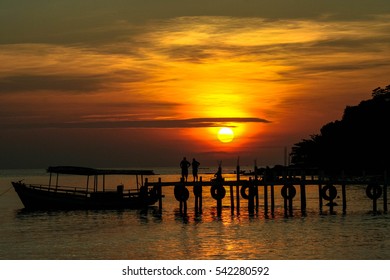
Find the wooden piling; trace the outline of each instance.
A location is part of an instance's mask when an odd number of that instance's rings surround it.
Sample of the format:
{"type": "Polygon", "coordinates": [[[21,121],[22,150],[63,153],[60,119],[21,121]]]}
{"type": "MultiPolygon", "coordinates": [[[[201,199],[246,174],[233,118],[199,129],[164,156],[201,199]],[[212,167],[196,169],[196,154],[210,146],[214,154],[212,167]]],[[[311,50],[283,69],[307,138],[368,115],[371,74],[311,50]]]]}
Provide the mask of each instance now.
{"type": "Polygon", "coordinates": [[[271,215],[274,216],[275,204],[274,186],[274,184],[271,184],[270,188],[271,190],[271,215]]]}
{"type": "Polygon", "coordinates": [[[199,209],[198,198],[196,195],[194,198],[194,209],[196,216],[199,212],[199,209]]]}
{"type": "Polygon", "coordinates": [[[182,216],[187,216],[187,202],[185,199],[184,201],[180,201],[180,214],[184,215],[182,216]]]}
{"type": "Polygon", "coordinates": [[[346,214],[347,205],[346,192],[346,185],[344,182],[342,185],[342,208],[343,214],[346,214]]]}
{"type": "MultiPolygon", "coordinates": [[[[179,209],[180,207],[180,214],[184,215],[185,217],[187,214],[187,201],[186,199],[182,199],[182,196],[180,199],[179,209]]],[[[181,178],[179,187],[181,190],[181,194],[183,191],[186,187],[184,182],[184,178],[181,178]]]]}
{"type": "Polygon", "coordinates": [[[201,176],[199,182],[194,182],[193,189],[194,198],[195,202],[195,214],[197,215],[201,213],[202,211],[202,186],[201,181],[202,183],[202,178],[201,176]]]}
{"type": "Polygon", "coordinates": [[[183,215],[186,216],[187,216],[187,201],[185,201],[187,200],[183,201],[183,215]]]}
{"type": "MultiPolygon", "coordinates": [[[[204,211],[202,209],[203,193],[203,188],[201,185],[200,191],[201,189],[201,194],[199,198],[199,212],[200,214],[204,211]]],[[[202,182],[202,176],[200,176],[200,182],[202,182]]]]}
{"type": "MultiPolygon", "coordinates": [[[[179,197],[179,211],[182,216],[183,213],[183,203],[181,199],[179,197]]],[[[180,180],[180,184],[178,185],[178,189],[179,189],[181,188],[184,181],[184,180],[183,176],[180,180]]]]}
{"type": "Polygon", "coordinates": [[[373,188],[373,195],[372,193],[373,197],[373,213],[377,213],[377,201],[379,197],[380,196],[376,193],[378,193],[377,188],[373,188]]]}
{"type": "Polygon", "coordinates": [[[269,212],[268,207],[268,186],[266,183],[264,186],[264,212],[266,217],[268,214],[268,210],[269,212]]]}
{"type": "Polygon", "coordinates": [[[219,218],[222,214],[222,199],[217,199],[217,215],[219,218]]]}
{"type": "Polygon", "coordinates": [[[234,207],[235,209],[234,200],[234,192],[233,185],[230,185],[229,190],[230,188],[230,195],[231,211],[231,215],[234,215],[234,207]]]}
{"type": "Polygon", "coordinates": [[[213,183],[210,190],[211,194],[213,197],[217,202],[217,215],[219,218],[222,214],[222,201],[225,196],[226,191],[223,184],[223,181],[217,181],[213,183]]]}
{"type": "Polygon", "coordinates": [[[301,173],[301,180],[300,189],[301,207],[301,213],[302,215],[306,215],[306,182],[305,184],[306,179],[306,175],[304,170],[302,170],[301,173]]]}
{"type": "Polygon", "coordinates": [[[319,209],[321,215],[322,213],[323,207],[323,203],[321,194],[322,184],[319,184],[318,187],[319,192],[318,190],[319,200],[319,209]]]}
{"type": "MultiPolygon", "coordinates": [[[[385,184],[385,182],[382,183],[384,183],[383,188],[379,183],[372,181],[367,185],[366,190],[366,194],[371,200],[372,198],[373,204],[372,209],[373,213],[377,213],[378,200],[382,195],[382,191],[384,196],[385,184]]],[[[384,198],[383,200],[387,200],[387,196],[386,199],[384,198]]],[[[385,210],[385,206],[384,209],[382,210],[385,210]]]]}
{"type": "Polygon", "coordinates": [[[254,187],[253,182],[251,177],[249,178],[248,191],[248,213],[251,215],[255,214],[254,213],[254,187]]]}
{"type": "Polygon", "coordinates": [[[334,214],[334,204],[333,199],[330,199],[329,204],[330,211],[329,209],[330,213],[330,214],[334,214]]]}
{"type": "Polygon", "coordinates": [[[233,185],[231,185],[230,188],[230,194],[231,210],[231,215],[234,215],[235,206],[234,203],[234,192],[233,185]]]}
{"type": "Polygon", "coordinates": [[[384,177],[383,194],[383,209],[384,213],[387,213],[388,209],[387,198],[387,170],[385,170],[384,173],[384,177]]]}
{"type": "Polygon", "coordinates": [[[202,196],[200,196],[199,203],[199,214],[202,214],[203,213],[202,204],[202,199],[203,201],[202,196]]]}
{"type": "Polygon", "coordinates": [[[236,207],[237,215],[239,215],[240,211],[240,182],[239,184],[240,180],[240,167],[241,166],[237,165],[236,170],[236,177],[237,181],[236,192],[236,199],[237,203],[236,207]]]}
{"type": "Polygon", "coordinates": [[[292,216],[293,216],[293,198],[291,194],[290,193],[288,201],[289,203],[289,215],[292,216]]]}
{"type": "Polygon", "coordinates": [[[319,176],[318,179],[319,182],[318,187],[319,203],[319,209],[321,215],[322,213],[323,205],[322,194],[321,196],[322,186],[322,177],[323,179],[321,172],[320,172],[318,176],[319,176]]]}
{"type": "Polygon", "coordinates": [[[259,197],[258,180],[257,167],[257,163],[255,159],[254,166],[254,176],[255,174],[254,180],[255,196],[255,207],[256,213],[258,213],[259,207],[259,197]]]}
{"type": "Polygon", "coordinates": [[[289,182],[285,182],[285,183],[281,190],[281,194],[284,200],[284,208],[285,216],[293,216],[293,200],[296,194],[296,189],[294,185],[293,185],[289,182]]]}
{"type": "Polygon", "coordinates": [[[286,198],[283,199],[284,203],[284,216],[287,217],[288,217],[288,203],[286,198]]]}
{"type": "Polygon", "coordinates": [[[162,212],[162,191],[161,178],[159,178],[158,181],[159,185],[158,183],[157,191],[158,197],[159,207],[158,209],[161,214],[162,212]]]}
{"type": "Polygon", "coordinates": [[[255,209],[256,213],[258,213],[259,207],[259,192],[257,182],[257,180],[255,180],[254,190],[255,192],[255,209]]]}
{"type": "Polygon", "coordinates": [[[198,186],[194,185],[194,202],[195,214],[197,215],[199,212],[199,197],[196,193],[195,195],[195,188],[198,186]]]}

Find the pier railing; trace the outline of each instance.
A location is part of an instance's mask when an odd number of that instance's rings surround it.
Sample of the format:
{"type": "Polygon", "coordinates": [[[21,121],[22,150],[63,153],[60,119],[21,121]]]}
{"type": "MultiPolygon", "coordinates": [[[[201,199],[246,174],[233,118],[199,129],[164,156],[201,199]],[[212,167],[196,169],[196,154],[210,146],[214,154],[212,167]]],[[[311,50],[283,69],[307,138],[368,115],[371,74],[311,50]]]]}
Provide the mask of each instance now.
{"type": "MultiPolygon", "coordinates": [[[[383,212],[387,213],[388,207],[387,196],[387,177],[385,173],[382,179],[364,178],[346,178],[344,177],[336,178],[317,176],[309,176],[301,175],[300,177],[294,176],[273,177],[272,180],[257,176],[243,179],[237,174],[237,180],[217,180],[203,181],[201,176],[199,181],[193,182],[186,181],[164,182],[159,178],[158,182],[149,182],[146,177],[144,185],[158,189],[160,194],[163,194],[162,188],[169,186],[174,187],[174,194],[176,199],[180,204],[180,212],[187,215],[187,202],[191,195],[187,187],[192,187],[196,215],[202,213],[202,203],[204,194],[203,187],[210,187],[210,195],[216,200],[218,216],[222,214],[222,201],[225,197],[227,191],[229,191],[230,197],[230,205],[231,213],[240,213],[241,204],[241,200],[247,200],[247,206],[249,214],[253,214],[259,210],[259,201],[261,196],[264,201],[264,215],[274,215],[275,207],[275,187],[281,186],[280,194],[283,199],[284,216],[293,216],[293,201],[298,191],[299,191],[301,214],[306,215],[306,189],[308,186],[313,187],[317,186],[318,190],[318,202],[320,214],[322,213],[324,206],[329,207],[329,212],[334,213],[335,200],[338,196],[338,191],[341,187],[342,211],[344,215],[347,210],[347,185],[366,185],[366,196],[372,200],[372,209],[373,213],[378,213],[379,198],[383,203],[383,212]]],[[[162,195],[159,200],[159,209],[162,210],[162,195]]]]}

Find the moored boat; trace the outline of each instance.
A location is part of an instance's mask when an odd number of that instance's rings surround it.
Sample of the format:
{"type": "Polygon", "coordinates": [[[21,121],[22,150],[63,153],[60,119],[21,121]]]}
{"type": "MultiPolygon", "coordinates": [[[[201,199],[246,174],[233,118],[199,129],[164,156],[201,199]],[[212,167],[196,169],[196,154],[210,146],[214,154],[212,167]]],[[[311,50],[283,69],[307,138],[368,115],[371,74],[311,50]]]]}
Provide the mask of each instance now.
{"type": "Polygon", "coordinates": [[[57,166],[46,169],[49,174],[49,185],[33,184],[27,184],[22,181],[12,182],[13,186],[25,208],[29,210],[49,210],[65,209],[69,210],[80,209],[138,209],[153,205],[162,198],[161,190],[156,187],[149,187],[142,185],[145,176],[154,175],[153,170],[101,169],[97,169],[84,167],[66,166],[57,166]],[[116,185],[116,189],[106,189],[106,175],[118,175],[123,176],[127,175],[135,177],[135,186],[131,189],[125,189],[123,184],[116,185]],[[59,186],[59,175],[63,175],[86,176],[86,184],[83,188],[78,186],[72,187],[59,186]],[[56,176],[56,182],[52,184],[53,174],[56,176]]]}

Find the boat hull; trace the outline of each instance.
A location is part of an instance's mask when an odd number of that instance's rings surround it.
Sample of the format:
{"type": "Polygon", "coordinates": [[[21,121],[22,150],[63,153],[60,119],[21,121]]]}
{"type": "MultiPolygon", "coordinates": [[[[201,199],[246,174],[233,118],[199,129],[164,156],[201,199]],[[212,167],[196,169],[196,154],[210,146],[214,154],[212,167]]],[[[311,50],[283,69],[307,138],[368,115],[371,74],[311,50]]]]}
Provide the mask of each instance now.
{"type": "Polygon", "coordinates": [[[55,210],[59,209],[64,210],[87,209],[140,209],[154,204],[159,200],[156,192],[149,191],[143,192],[135,192],[131,194],[124,194],[120,192],[78,192],[70,190],[63,190],[55,188],[44,188],[40,186],[29,185],[19,182],[11,182],[14,188],[25,208],[31,210],[55,210]]]}

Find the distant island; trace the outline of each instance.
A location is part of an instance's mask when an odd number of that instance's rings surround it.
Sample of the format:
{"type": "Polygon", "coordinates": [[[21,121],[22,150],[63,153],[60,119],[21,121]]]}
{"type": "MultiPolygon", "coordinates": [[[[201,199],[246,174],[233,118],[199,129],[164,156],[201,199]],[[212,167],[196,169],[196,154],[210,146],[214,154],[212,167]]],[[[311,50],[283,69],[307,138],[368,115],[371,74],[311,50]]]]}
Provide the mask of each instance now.
{"type": "Polygon", "coordinates": [[[380,174],[389,169],[390,157],[389,149],[390,143],[389,129],[390,111],[390,84],[384,88],[379,87],[373,90],[371,99],[362,101],[356,106],[346,106],[342,119],[327,124],[322,127],[319,134],[311,135],[311,139],[304,139],[292,147],[291,155],[291,167],[304,168],[317,168],[323,170],[329,174],[339,174],[343,171],[346,175],[372,174],[370,175],[380,174]]]}

